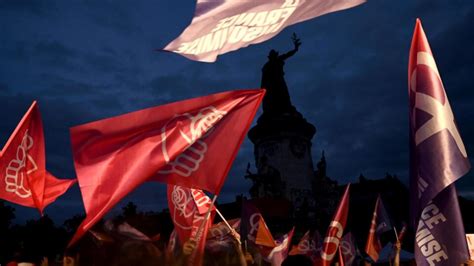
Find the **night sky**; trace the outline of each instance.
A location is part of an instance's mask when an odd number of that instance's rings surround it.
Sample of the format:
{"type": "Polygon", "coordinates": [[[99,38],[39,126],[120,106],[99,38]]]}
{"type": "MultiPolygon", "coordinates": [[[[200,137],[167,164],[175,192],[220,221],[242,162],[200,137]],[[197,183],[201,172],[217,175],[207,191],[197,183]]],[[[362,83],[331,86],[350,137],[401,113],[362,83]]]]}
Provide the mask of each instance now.
{"type": "MultiPolygon", "coordinates": [[[[191,21],[195,5],[192,1],[157,0],[153,1],[48,1],[0,0],[0,147],[4,144],[33,100],[38,100],[44,123],[48,171],[61,178],[75,178],[69,138],[69,127],[161,104],[233,89],[259,88],[262,68],[270,48],[283,52],[292,49],[291,34],[295,31],[303,43],[298,53],[287,61],[285,72],[293,104],[317,130],[313,143],[313,160],[316,164],[324,149],[328,165],[328,175],[340,183],[356,181],[361,173],[371,179],[383,178],[386,173],[395,174],[407,185],[408,179],[408,118],[407,69],[409,49],[416,17],[421,18],[471,162],[474,166],[474,93],[473,89],[474,59],[474,0],[430,0],[416,1],[370,0],[361,6],[327,15],[289,27],[269,41],[220,56],[215,64],[191,61],[179,55],[153,50],[163,47],[179,35],[191,21]]],[[[253,144],[246,138],[219,197],[220,203],[233,201],[237,194],[247,194],[252,182],[243,178],[247,163],[251,162],[254,173],[253,144]]],[[[146,183],[121,202],[135,201],[140,210],[160,210],[166,206],[165,184],[146,183]]],[[[75,214],[84,213],[80,191],[77,184],[45,211],[58,223],[75,214]]],[[[473,170],[456,183],[460,195],[474,199],[474,175],[473,170]]],[[[37,210],[16,206],[17,223],[39,217],[37,210]]],[[[120,210],[120,205],[112,211],[111,216],[120,210]]]]}

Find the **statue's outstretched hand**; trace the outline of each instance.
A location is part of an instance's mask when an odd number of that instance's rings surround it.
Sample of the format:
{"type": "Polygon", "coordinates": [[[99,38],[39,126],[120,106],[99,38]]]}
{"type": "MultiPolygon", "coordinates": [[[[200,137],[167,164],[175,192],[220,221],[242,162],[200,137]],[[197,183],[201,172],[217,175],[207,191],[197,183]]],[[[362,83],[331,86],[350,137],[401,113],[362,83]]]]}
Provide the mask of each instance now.
{"type": "Polygon", "coordinates": [[[302,44],[299,38],[296,37],[298,36],[294,33],[293,32],[292,39],[292,40],[294,44],[296,50],[298,50],[299,46],[302,44]]]}

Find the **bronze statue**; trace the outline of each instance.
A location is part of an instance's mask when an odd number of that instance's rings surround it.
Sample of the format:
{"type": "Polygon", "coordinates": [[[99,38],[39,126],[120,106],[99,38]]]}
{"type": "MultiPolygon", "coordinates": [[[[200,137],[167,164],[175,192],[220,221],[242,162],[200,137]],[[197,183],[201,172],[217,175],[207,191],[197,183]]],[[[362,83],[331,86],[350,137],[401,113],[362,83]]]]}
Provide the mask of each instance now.
{"type": "Polygon", "coordinates": [[[287,86],[285,81],[283,68],[286,59],[294,55],[298,50],[301,44],[300,39],[298,39],[295,33],[293,33],[292,40],[294,45],[294,49],[286,53],[281,55],[276,51],[272,49],[269,54],[267,63],[262,67],[262,76],[261,87],[267,89],[266,94],[263,100],[263,109],[264,113],[293,113],[297,110],[292,106],[287,86]]]}

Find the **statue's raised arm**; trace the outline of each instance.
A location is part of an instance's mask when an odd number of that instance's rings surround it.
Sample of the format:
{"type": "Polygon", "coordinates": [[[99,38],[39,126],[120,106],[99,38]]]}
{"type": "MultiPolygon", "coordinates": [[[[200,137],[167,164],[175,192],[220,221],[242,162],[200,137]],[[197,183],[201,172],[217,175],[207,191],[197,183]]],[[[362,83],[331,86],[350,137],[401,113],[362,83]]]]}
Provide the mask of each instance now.
{"type": "Polygon", "coordinates": [[[284,77],[284,69],[285,60],[295,54],[298,50],[301,43],[300,39],[293,32],[292,40],[294,45],[294,49],[280,56],[277,50],[272,49],[268,55],[268,60],[262,68],[262,78],[261,87],[266,89],[267,92],[263,100],[263,109],[264,113],[295,113],[296,109],[292,106],[287,86],[284,77]]]}
{"type": "Polygon", "coordinates": [[[281,60],[285,60],[290,57],[294,55],[298,50],[300,45],[302,44],[300,40],[295,33],[293,33],[292,38],[293,43],[294,45],[294,49],[286,53],[279,56],[281,60]]]}

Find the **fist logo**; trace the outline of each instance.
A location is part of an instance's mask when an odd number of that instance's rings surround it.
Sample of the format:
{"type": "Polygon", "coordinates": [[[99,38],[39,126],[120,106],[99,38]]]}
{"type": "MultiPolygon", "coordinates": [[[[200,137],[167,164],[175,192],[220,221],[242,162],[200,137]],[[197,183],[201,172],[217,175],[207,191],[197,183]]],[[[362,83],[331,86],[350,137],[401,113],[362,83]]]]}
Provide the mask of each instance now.
{"type": "Polygon", "coordinates": [[[199,166],[203,159],[207,150],[207,145],[201,138],[206,137],[212,130],[214,125],[223,118],[227,112],[219,110],[212,106],[210,106],[200,110],[198,114],[194,115],[187,113],[176,116],[165,124],[162,129],[161,138],[162,136],[162,152],[167,165],[157,173],[164,174],[178,174],[185,177],[189,177],[194,172],[199,169],[199,166]],[[170,154],[170,148],[176,145],[176,141],[180,142],[184,141],[187,145],[186,150],[177,156],[174,161],[171,161],[170,154]],[[168,143],[168,133],[178,129],[179,135],[178,140],[168,143]]]}
{"type": "Polygon", "coordinates": [[[31,196],[31,190],[26,187],[24,183],[26,176],[34,172],[38,169],[36,164],[33,158],[28,154],[28,150],[32,148],[34,144],[33,138],[28,135],[28,131],[26,131],[21,143],[17,148],[16,157],[10,161],[6,169],[5,181],[6,185],[5,189],[8,192],[14,193],[18,196],[22,198],[27,198],[31,196]],[[27,159],[29,163],[28,166],[31,168],[25,169],[27,159]]]}

